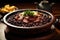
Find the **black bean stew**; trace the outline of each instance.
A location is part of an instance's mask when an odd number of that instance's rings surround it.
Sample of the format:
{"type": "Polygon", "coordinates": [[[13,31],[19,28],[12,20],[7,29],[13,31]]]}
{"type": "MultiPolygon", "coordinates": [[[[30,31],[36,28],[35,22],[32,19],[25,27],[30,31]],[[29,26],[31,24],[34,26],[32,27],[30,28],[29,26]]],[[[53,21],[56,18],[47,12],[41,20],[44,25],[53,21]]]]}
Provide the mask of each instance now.
{"type": "Polygon", "coordinates": [[[37,12],[33,11],[34,12],[19,12],[15,14],[8,17],[7,22],[8,22],[13,25],[17,26],[21,26],[20,27],[22,26],[25,27],[29,27],[40,26],[45,24],[49,22],[50,22],[52,17],[51,16],[41,12],[37,12]],[[35,13],[35,14],[34,15],[34,13],[35,13]],[[24,15],[23,16],[23,14],[24,14],[24,15]]]}

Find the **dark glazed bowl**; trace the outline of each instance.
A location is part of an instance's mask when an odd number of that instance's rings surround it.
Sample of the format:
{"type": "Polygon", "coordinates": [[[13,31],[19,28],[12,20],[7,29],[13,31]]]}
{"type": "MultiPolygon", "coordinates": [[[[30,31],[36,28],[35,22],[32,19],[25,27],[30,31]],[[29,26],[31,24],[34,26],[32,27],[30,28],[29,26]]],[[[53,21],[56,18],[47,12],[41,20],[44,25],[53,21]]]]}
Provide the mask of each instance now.
{"type": "Polygon", "coordinates": [[[39,9],[28,9],[32,11],[39,11],[39,12],[42,12],[51,16],[52,18],[51,18],[51,21],[41,26],[37,26],[37,27],[19,27],[19,26],[16,26],[9,23],[7,22],[7,18],[10,16],[18,12],[24,11],[27,10],[27,9],[22,9],[22,10],[16,10],[16,11],[9,13],[4,16],[3,20],[4,20],[4,23],[9,27],[6,28],[6,30],[9,30],[7,32],[12,33],[13,34],[14,33],[14,34],[19,34],[19,35],[30,35],[30,36],[35,34],[42,34],[42,35],[45,34],[46,32],[49,32],[51,30],[51,25],[54,23],[54,16],[51,13],[43,10],[39,10],[39,9]],[[32,34],[30,35],[30,34],[32,34]]]}

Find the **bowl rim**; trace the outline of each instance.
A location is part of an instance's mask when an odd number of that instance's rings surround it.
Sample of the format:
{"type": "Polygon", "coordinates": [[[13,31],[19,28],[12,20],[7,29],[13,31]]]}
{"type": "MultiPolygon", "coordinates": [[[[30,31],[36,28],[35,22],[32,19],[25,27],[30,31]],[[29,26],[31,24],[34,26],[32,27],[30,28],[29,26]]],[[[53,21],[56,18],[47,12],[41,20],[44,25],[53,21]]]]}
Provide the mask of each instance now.
{"type": "Polygon", "coordinates": [[[9,26],[11,27],[18,28],[29,29],[35,28],[40,28],[50,25],[48,24],[52,24],[54,20],[54,16],[49,12],[44,10],[36,9],[18,9],[20,10],[16,10],[12,12],[6,14],[3,18],[4,23],[9,26]],[[23,27],[13,25],[7,22],[6,20],[7,16],[8,16],[15,12],[20,11],[24,11],[25,10],[34,10],[39,11],[37,10],[47,13],[52,17],[51,22],[45,24],[41,26],[37,26],[37,27],[36,26],[32,27],[25,27],[21,26],[23,27]]]}

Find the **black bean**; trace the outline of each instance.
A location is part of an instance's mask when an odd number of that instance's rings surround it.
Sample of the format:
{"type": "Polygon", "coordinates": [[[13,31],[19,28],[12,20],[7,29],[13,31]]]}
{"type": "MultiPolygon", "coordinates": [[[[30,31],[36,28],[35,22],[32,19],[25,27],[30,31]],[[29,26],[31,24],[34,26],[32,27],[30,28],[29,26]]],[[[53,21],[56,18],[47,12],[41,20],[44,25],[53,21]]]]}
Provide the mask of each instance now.
{"type": "Polygon", "coordinates": [[[36,23],[35,22],[25,23],[20,20],[18,21],[17,19],[16,21],[14,17],[18,15],[19,14],[14,14],[16,15],[10,15],[12,16],[8,17],[7,21],[12,24],[15,25],[19,26],[28,27],[40,26],[45,24],[49,22],[50,22],[51,18],[49,18],[50,15],[45,14],[42,16],[40,21],[36,23]]]}

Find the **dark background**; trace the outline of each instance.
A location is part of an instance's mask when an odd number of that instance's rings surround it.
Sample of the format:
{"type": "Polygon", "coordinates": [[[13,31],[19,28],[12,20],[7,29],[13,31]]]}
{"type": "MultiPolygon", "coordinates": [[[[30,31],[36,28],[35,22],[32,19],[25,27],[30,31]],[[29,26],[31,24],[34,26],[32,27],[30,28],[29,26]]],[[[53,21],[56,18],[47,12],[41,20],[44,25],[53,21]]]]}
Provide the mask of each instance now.
{"type": "MultiPolygon", "coordinates": [[[[14,3],[21,2],[19,3],[24,2],[39,2],[43,0],[0,0],[0,4],[1,2],[10,3],[14,3]]],[[[48,0],[49,2],[53,2],[58,3],[60,2],[59,0],[48,0]]]]}
{"type": "MultiPolygon", "coordinates": [[[[0,7],[4,6],[6,4],[12,4],[23,3],[31,3],[38,2],[39,3],[43,0],[0,0],[0,7]]],[[[56,3],[60,3],[60,1],[58,0],[48,0],[49,2],[50,3],[55,2],[56,3]]]]}

